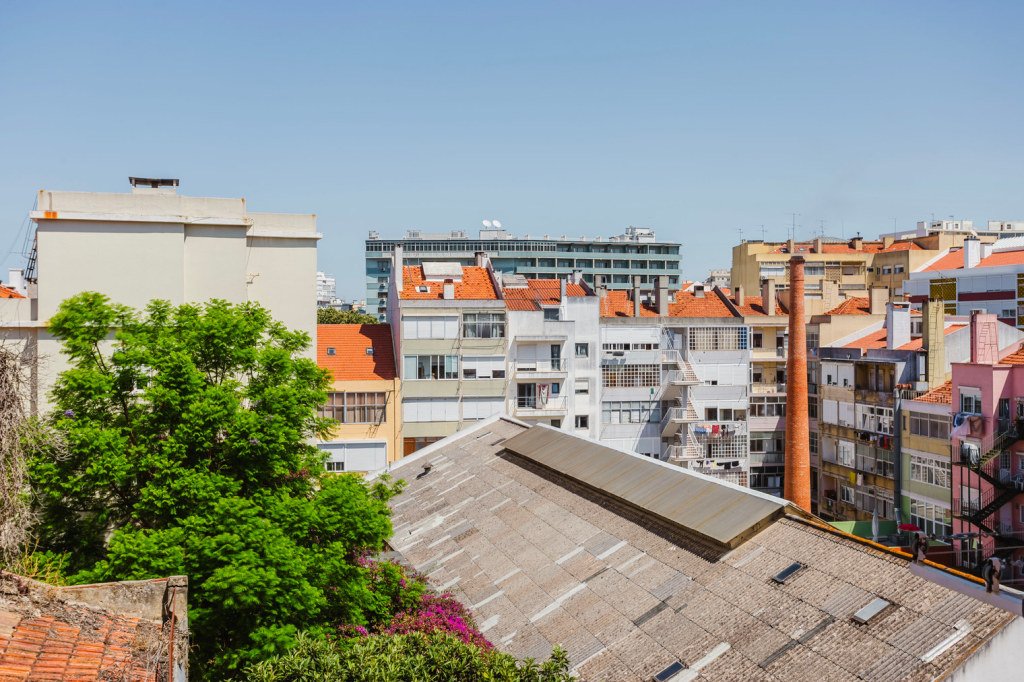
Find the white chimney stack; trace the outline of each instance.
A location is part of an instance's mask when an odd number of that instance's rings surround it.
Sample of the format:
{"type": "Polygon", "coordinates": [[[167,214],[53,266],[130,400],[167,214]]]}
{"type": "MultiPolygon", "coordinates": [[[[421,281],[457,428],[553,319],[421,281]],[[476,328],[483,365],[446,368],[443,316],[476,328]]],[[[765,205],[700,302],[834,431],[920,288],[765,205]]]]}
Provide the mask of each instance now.
{"type": "Polygon", "coordinates": [[[17,268],[10,268],[8,277],[7,286],[12,289],[25,296],[27,296],[27,283],[24,278],[24,270],[17,268]]]}
{"type": "Polygon", "coordinates": [[[980,263],[981,257],[981,251],[980,240],[974,237],[970,237],[965,239],[963,243],[964,259],[964,268],[974,268],[980,263]]]}

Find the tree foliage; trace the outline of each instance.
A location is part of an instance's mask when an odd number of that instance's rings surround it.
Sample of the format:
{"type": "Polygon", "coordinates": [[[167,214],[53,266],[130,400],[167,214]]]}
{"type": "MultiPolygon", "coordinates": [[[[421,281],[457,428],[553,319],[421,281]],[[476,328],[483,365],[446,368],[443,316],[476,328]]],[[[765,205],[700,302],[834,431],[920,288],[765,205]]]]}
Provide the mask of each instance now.
{"type": "Polygon", "coordinates": [[[307,334],[287,330],[258,305],[212,301],[202,306],[153,301],[142,313],[112,303],[103,295],[85,292],[64,302],[49,324],[72,365],[56,380],[52,425],[66,439],[68,454],[59,456],[45,444],[35,449],[31,467],[40,521],[36,530],[42,550],[67,554],[71,582],[140,579],[179,574],[189,576],[190,629],[195,646],[192,679],[229,679],[250,663],[288,648],[300,630],[321,627],[326,623],[365,623],[380,599],[372,592],[361,552],[380,549],[392,532],[387,500],[401,489],[384,478],[368,485],[354,475],[325,475],[322,454],[310,441],[330,425],[315,412],[326,399],[327,375],[301,353],[310,345],[307,334]]]}
{"type": "Polygon", "coordinates": [[[339,310],[332,308],[317,308],[317,324],[378,324],[379,320],[375,316],[353,310],[339,310]]]}
{"type": "Polygon", "coordinates": [[[565,651],[557,646],[550,659],[540,664],[528,658],[521,662],[511,655],[494,650],[487,650],[465,642],[455,635],[440,631],[427,634],[374,635],[332,641],[302,633],[297,639],[297,644],[285,654],[252,666],[248,671],[248,678],[253,682],[473,682],[480,680],[492,680],[496,682],[565,682],[576,679],[568,673],[569,661],[565,651]]]}

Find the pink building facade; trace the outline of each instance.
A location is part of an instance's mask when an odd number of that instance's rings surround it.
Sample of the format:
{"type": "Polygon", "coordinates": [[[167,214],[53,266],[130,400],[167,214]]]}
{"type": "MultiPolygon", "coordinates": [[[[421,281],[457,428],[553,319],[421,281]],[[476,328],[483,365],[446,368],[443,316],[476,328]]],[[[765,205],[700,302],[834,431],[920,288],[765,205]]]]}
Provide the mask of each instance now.
{"type": "Polygon", "coordinates": [[[997,318],[994,314],[973,313],[971,319],[971,362],[952,364],[952,405],[954,419],[951,437],[953,451],[952,486],[953,548],[959,568],[975,571],[985,559],[998,554],[1008,566],[1003,578],[1008,582],[1022,584],[1021,561],[1024,557],[1024,349],[1001,355],[996,332],[997,318]]]}

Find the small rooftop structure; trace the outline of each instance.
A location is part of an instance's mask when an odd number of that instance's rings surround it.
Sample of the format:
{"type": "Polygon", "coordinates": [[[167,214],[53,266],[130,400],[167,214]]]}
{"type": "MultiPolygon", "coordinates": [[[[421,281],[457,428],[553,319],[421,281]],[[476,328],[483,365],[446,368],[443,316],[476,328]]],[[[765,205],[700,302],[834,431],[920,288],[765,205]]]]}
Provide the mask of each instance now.
{"type": "Polygon", "coordinates": [[[153,178],[129,177],[129,181],[133,188],[146,187],[154,189],[162,187],[179,187],[179,179],[173,178],[169,179],[165,178],[153,178]]]}
{"type": "Polygon", "coordinates": [[[507,417],[492,417],[399,461],[390,473],[409,484],[403,493],[392,500],[393,546],[409,563],[470,607],[483,634],[499,648],[518,656],[547,657],[556,643],[566,648],[574,671],[584,680],[831,680],[978,679],[1015,659],[1024,630],[1020,593],[1006,588],[987,596],[980,581],[929,563],[911,566],[910,556],[844,533],[782,500],[543,426],[532,427],[507,417]]]}
{"type": "Polygon", "coordinates": [[[462,266],[456,263],[425,263],[421,265],[403,265],[402,289],[399,297],[404,300],[431,299],[447,299],[445,288],[450,287],[448,291],[452,300],[498,300],[499,296],[495,284],[486,268],[478,266],[462,266]]]}
{"type": "Polygon", "coordinates": [[[116,680],[135,682],[184,682],[187,678],[188,649],[187,580],[184,576],[157,579],[59,587],[6,573],[0,573],[0,680],[63,680],[85,682],[116,680]]]}

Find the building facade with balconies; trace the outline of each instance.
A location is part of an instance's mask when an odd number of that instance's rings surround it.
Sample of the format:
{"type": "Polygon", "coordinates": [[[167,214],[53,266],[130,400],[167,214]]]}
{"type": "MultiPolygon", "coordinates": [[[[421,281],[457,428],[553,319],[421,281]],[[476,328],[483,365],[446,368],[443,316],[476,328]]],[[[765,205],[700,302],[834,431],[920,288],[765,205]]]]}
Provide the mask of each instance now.
{"type": "Polygon", "coordinates": [[[999,556],[1008,567],[1007,582],[1024,583],[1022,568],[1024,537],[1024,351],[1020,350],[1007,354],[1008,348],[993,343],[995,316],[975,313],[970,362],[953,364],[951,395],[953,416],[952,441],[952,544],[957,566],[966,571],[976,571],[984,560],[994,555],[999,556]]]}
{"type": "Polygon", "coordinates": [[[582,278],[582,273],[576,271],[566,280],[531,280],[519,275],[498,273],[508,317],[507,413],[529,424],[543,423],[586,437],[597,438],[599,433],[601,377],[600,368],[599,299],[582,278]]]}

